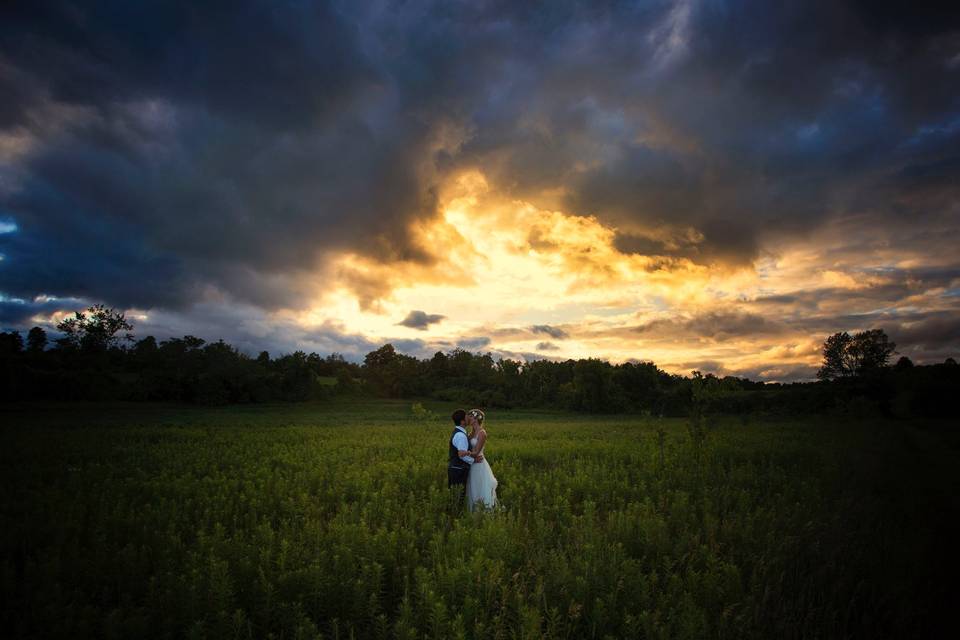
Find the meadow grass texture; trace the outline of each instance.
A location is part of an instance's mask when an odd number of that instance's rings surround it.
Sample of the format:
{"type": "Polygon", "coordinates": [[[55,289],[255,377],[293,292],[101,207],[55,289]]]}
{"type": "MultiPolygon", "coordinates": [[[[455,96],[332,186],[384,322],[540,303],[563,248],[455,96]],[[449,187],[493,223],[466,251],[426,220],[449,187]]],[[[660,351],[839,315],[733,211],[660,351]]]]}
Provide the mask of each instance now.
{"type": "Polygon", "coordinates": [[[938,634],[950,595],[952,520],[957,515],[956,432],[943,425],[872,421],[737,419],[691,421],[637,416],[588,416],[549,412],[489,411],[487,455],[499,480],[500,509],[490,513],[466,513],[447,488],[445,467],[452,406],[437,402],[412,412],[410,401],[340,401],[318,404],[213,408],[131,405],[8,406],[2,409],[2,627],[15,637],[306,638],[761,638],[928,637],[938,634]]]}

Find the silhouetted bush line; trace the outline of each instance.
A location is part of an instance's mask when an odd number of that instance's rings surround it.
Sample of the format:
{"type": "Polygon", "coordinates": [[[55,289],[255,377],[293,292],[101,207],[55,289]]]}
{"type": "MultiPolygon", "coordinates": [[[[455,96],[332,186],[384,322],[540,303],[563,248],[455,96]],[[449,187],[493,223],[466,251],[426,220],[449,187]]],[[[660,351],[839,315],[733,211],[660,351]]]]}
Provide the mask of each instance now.
{"type": "Polygon", "coordinates": [[[337,355],[325,357],[299,352],[271,359],[264,351],[258,358],[251,358],[222,341],[208,344],[192,335],[158,342],[149,335],[131,347],[120,346],[101,350],[80,349],[60,346],[44,351],[4,352],[3,397],[7,400],[109,400],[164,401],[206,404],[223,404],[313,400],[326,398],[336,393],[352,393],[359,388],[361,368],[337,355]]]}
{"type": "Polygon", "coordinates": [[[362,364],[349,362],[337,354],[325,357],[300,351],[272,359],[266,351],[254,359],[222,341],[208,343],[191,335],[157,342],[151,335],[132,344],[62,340],[48,350],[42,330],[31,330],[27,346],[18,333],[0,333],[0,356],[3,365],[1,397],[5,400],[96,400],[162,401],[202,404],[231,404],[319,400],[343,394],[395,398],[429,398],[494,407],[548,407],[590,413],[647,412],[652,415],[689,416],[696,387],[703,411],[713,414],[760,414],[781,415],[825,413],[947,417],[949,401],[960,388],[960,369],[952,359],[942,364],[914,366],[902,357],[895,367],[881,367],[863,375],[804,383],[780,384],[694,372],[691,378],[665,372],[651,362],[610,363],[596,359],[520,362],[459,349],[423,360],[397,352],[389,343],[367,355],[362,364]]]}

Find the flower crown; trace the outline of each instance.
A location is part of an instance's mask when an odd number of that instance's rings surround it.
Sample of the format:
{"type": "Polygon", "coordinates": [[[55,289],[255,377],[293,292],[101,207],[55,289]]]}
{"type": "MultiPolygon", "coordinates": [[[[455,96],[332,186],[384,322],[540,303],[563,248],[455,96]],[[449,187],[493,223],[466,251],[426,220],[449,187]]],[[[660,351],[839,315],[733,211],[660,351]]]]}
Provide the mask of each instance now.
{"type": "Polygon", "coordinates": [[[479,409],[472,409],[467,413],[477,419],[480,424],[484,423],[485,416],[483,411],[479,409]]]}

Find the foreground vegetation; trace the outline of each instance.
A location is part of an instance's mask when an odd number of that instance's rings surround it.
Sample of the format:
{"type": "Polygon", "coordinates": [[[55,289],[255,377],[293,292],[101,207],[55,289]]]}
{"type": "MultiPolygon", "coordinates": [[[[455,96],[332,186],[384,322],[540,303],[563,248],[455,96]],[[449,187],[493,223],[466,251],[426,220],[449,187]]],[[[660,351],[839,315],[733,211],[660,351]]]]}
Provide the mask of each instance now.
{"type": "Polygon", "coordinates": [[[595,417],[557,413],[489,411],[489,457],[499,480],[503,509],[490,514],[465,514],[446,488],[444,471],[449,405],[410,408],[410,402],[329,402],[317,404],[207,408],[161,405],[8,406],[2,410],[2,627],[13,637],[467,638],[733,638],[932,637],[945,614],[959,493],[953,465],[958,449],[957,433],[935,423],[717,420],[692,421],[621,416],[595,417]]]}

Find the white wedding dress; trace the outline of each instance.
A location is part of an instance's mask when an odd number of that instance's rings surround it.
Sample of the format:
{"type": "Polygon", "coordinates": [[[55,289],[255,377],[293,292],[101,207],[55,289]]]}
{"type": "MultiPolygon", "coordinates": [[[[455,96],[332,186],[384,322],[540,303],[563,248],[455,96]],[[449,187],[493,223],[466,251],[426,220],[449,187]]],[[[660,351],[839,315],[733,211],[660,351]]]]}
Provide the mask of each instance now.
{"type": "MultiPolygon", "coordinates": [[[[486,458],[480,462],[475,462],[471,467],[467,478],[466,493],[468,507],[472,512],[477,504],[481,508],[492,508],[497,504],[496,490],[498,483],[486,458]]],[[[473,437],[470,441],[471,447],[476,447],[477,439],[473,437]]]]}

